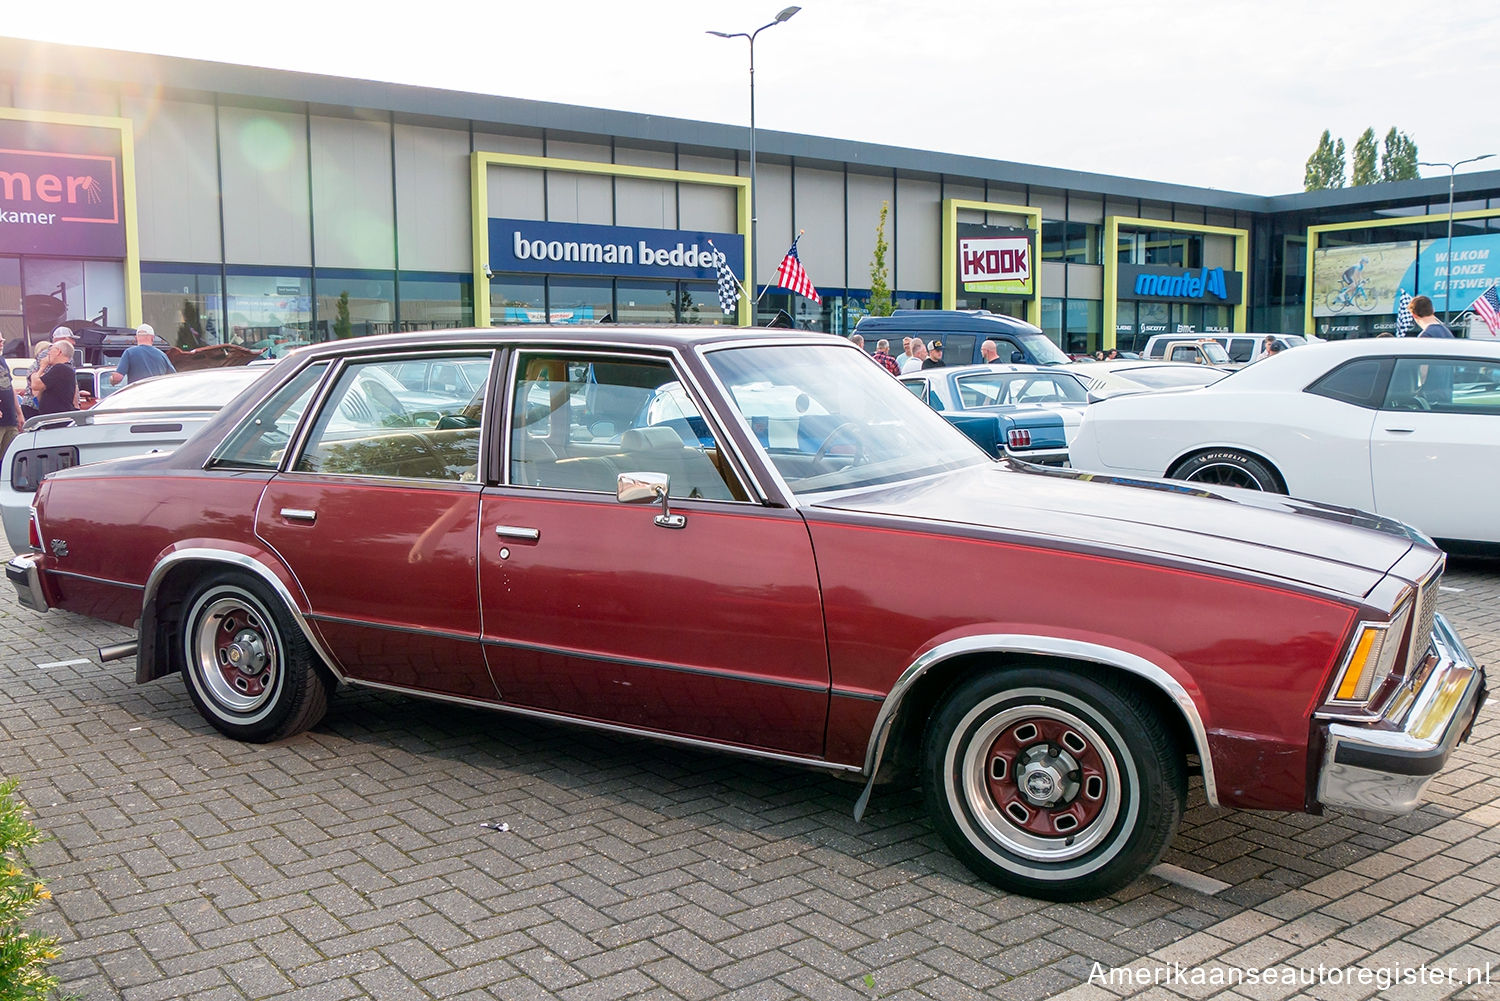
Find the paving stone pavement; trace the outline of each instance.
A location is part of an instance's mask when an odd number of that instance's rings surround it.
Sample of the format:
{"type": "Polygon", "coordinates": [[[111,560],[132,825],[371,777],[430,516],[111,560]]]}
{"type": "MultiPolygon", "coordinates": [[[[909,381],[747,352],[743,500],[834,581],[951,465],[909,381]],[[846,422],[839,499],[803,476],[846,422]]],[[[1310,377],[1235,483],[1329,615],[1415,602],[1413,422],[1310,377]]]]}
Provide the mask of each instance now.
{"type": "MultiPolygon", "coordinates": [[[[219,737],[197,716],[177,678],[135,687],[132,663],[95,664],[96,646],[124,638],[125,631],[61,613],[40,616],[0,599],[0,674],[8,705],[0,715],[0,776],[17,777],[39,825],[54,837],[31,856],[55,896],[36,924],[63,939],[63,958],[53,966],[67,990],[88,1001],[174,999],[615,999],[968,999],[1104,1001],[1117,997],[1500,998],[1500,718],[1493,702],[1419,812],[1397,820],[1340,813],[1309,817],[1209,809],[1198,794],[1166,861],[1231,885],[1213,897],[1150,876],[1116,896],[1084,904],[1051,904],[996,892],[977,881],[943,849],[912,791],[880,790],[863,825],[850,819],[857,786],[815,773],[373,693],[343,694],[315,731],[274,746],[245,746],[219,737]],[[1245,970],[1308,977],[1323,965],[1323,983],[1248,982],[1245,970]],[[1355,966],[1398,983],[1359,982],[1355,966]],[[1451,967],[1457,982],[1431,982],[1451,967]]],[[[1441,602],[1480,661],[1500,666],[1500,564],[1454,563],[1441,602]]]]}

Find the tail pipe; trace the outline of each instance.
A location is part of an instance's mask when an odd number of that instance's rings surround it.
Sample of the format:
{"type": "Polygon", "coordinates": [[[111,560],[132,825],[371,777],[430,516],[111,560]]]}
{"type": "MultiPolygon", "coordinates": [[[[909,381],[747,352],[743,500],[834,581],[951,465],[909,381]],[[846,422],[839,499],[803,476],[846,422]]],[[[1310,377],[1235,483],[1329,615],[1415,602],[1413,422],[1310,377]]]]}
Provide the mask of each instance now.
{"type": "Polygon", "coordinates": [[[125,659],[136,656],[139,644],[137,640],[98,647],[97,651],[100,663],[125,659]]]}

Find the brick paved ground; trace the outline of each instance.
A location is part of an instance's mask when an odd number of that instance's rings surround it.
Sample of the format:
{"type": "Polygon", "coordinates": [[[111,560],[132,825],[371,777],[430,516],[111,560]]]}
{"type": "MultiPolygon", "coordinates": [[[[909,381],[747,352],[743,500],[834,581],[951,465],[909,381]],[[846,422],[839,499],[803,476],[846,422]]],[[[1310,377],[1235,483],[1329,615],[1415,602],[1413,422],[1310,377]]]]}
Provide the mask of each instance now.
{"type": "MultiPolygon", "coordinates": [[[[37,616],[0,599],[0,674],[10,705],[0,716],[0,775],[18,777],[41,826],[56,838],[32,856],[56,896],[41,922],[65,942],[55,972],[87,1001],[263,998],[746,999],[1108,999],[1137,990],[1122,979],[1088,982],[1093,971],[1211,971],[1361,965],[1377,970],[1496,965],[1495,985],[1396,985],[1384,996],[1500,998],[1500,719],[1493,704],[1420,813],[1394,821],[1334,813],[1320,818],[1209,810],[1199,796],[1167,861],[1231,884],[1214,897],[1149,877],[1116,898],[1060,906],[992,892],[946,854],[910,792],[881,792],[862,826],[850,820],[857,787],[818,774],[368,693],[343,696],[316,731],[274,747],[247,747],[216,736],[194,713],[178,679],[133,686],[133,664],[72,663],[123,632],[60,613],[37,616]]],[[[1481,661],[1500,666],[1500,567],[1470,564],[1451,567],[1442,603],[1481,661]]],[[[1377,984],[1265,985],[1240,985],[1240,998],[1374,997],[1377,984]]],[[[1214,996],[1226,988],[1179,983],[1138,991],[1141,997],[1214,996]]]]}

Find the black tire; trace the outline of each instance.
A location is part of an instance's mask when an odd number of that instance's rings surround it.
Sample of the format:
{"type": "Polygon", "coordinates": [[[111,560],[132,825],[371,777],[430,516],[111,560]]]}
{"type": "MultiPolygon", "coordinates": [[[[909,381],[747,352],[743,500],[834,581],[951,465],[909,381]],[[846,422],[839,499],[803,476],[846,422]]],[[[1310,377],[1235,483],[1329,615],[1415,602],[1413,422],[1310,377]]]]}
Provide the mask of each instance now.
{"type": "Polygon", "coordinates": [[[315,653],[279,598],[266,585],[248,575],[228,572],[215,575],[195,587],[184,600],[180,634],[181,652],[188,693],[201,715],[222,734],[243,741],[261,743],[283,739],[312,727],[324,716],[328,703],[328,688],[315,653]]]}
{"type": "Polygon", "coordinates": [[[1215,450],[1196,455],[1183,462],[1168,475],[1172,478],[1218,486],[1231,486],[1271,493],[1286,493],[1277,475],[1266,463],[1250,455],[1234,450],[1215,450]]]}
{"type": "Polygon", "coordinates": [[[924,739],[922,763],[926,804],[935,826],[955,855],[980,877],[1005,890],[1056,901],[1090,900],[1128,886],[1156,864],[1175,834],[1185,806],[1186,780],[1184,755],[1154,710],[1129,686],[1087,671],[1031,667],[988,671],[960,685],[942,703],[929,722],[924,739]]]}

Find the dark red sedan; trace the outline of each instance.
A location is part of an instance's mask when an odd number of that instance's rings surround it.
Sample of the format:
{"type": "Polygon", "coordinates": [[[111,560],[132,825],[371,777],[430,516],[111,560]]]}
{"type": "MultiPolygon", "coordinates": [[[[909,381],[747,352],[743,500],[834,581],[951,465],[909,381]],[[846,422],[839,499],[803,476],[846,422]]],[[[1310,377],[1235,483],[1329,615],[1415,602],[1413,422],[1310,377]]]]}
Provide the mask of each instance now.
{"type": "Polygon", "coordinates": [[[862,813],[878,771],[919,776],[937,829],[967,865],[1002,888],[1063,900],[1107,894],[1148,871],[1173,837],[1193,775],[1213,805],[1292,811],[1345,807],[1408,812],[1470,726],[1485,693],[1484,674],[1434,608],[1444,556],[1415,530],[1369,515],[1281,497],[1155,481],[1124,481],[995,461],[843,340],[722,327],[598,328],[492,330],[356,339],[307,348],[275,365],[176,452],[66,469],[44,480],[32,511],[30,552],[7,566],[23,605],[77,612],[134,628],[137,638],[100,652],[102,658],[136,656],[140,683],[178,672],[205,719],[242,741],[279,741],[317,724],[334,689],[361,685],[824,768],[863,779],[862,813]],[[489,373],[479,390],[414,394],[397,376],[415,363],[489,373]]]}

